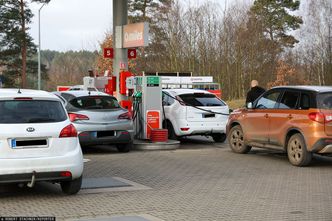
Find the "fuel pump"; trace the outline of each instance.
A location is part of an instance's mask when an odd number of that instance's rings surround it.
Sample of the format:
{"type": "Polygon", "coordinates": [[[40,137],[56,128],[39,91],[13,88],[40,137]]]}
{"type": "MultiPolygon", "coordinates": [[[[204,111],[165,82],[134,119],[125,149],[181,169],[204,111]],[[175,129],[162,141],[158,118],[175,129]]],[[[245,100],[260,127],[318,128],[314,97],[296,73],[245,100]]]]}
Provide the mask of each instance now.
{"type": "Polygon", "coordinates": [[[152,130],[162,128],[162,90],[160,78],[159,76],[135,76],[137,77],[132,77],[127,80],[127,84],[128,88],[133,87],[134,91],[133,97],[134,102],[133,106],[134,112],[135,138],[140,139],[150,139],[151,137],[152,130]]]}

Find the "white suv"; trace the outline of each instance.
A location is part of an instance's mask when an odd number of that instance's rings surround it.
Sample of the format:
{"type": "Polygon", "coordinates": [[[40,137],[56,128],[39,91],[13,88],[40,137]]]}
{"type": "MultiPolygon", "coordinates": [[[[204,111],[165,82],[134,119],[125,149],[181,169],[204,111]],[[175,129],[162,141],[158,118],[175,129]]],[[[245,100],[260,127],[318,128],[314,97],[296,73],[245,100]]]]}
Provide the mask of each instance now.
{"type": "Polygon", "coordinates": [[[0,184],[5,183],[17,183],[26,184],[32,188],[37,181],[47,181],[60,183],[63,192],[67,194],[75,194],[80,190],[82,182],[83,164],[83,157],[75,128],[71,123],[60,99],[56,96],[50,93],[43,91],[11,89],[0,89],[0,184]]]}
{"type": "Polygon", "coordinates": [[[226,127],[229,111],[227,104],[213,94],[207,91],[194,89],[165,89],[163,92],[163,106],[165,114],[163,124],[164,128],[168,129],[170,139],[177,139],[183,136],[199,135],[210,136],[217,142],[224,142],[226,138],[226,127]]]}

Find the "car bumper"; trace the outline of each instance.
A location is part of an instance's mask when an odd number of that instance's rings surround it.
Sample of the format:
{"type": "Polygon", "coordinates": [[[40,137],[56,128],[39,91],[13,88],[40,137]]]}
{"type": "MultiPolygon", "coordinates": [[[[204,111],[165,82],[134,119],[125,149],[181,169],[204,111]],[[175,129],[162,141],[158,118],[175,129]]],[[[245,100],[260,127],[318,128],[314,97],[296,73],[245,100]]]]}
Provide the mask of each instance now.
{"type": "Polygon", "coordinates": [[[0,159],[0,183],[6,183],[17,180],[23,179],[30,175],[30,181],[34,172],[37,178],[41,180],[56,180],[60,179],[59,172],[63,172],[67,171],[71,172],[71,179],[75,179],[80,177],[83,172],[83,157],[80,145],[79,145],[72,151],[67,153],[66,155],[53,157],[43,157],[39,158],[37,157],[18,159],[0,159]]]}
{"type": "Polygon", "coordinates": [[[99,132],[97,131],[91,131],[81,132],[79,135],[79,140],[81,145],[89,145],[108,144],[116,144],[131,143],[133,140],[134,131],[132,130],[128,130],[123,131],[114,131],[109,135],[111,136],[106,136],[98,137],[99,132]]]}
{"type": "Polygon", "coordinates": [[[323,138],[319,140],[313,145],[312,152],[322,154],[328,154],[332,153],[332,138],[323,138]]]}
{"type": "Polygon", "coordinates": [[[31,182],[32,180],[33,175],[35,176],[34,180],[36,181],[34,182],[47,181],[52,181],[56,182],[65,181],[69,181],[73,179],[72,176],[66,176],[66,177],[62,175],[62,171],[58,171],[60,172],[46,172],[34,173],[14,174],[4,175],[0,175],[0,184],[11,183],[24,183],[31,182]]]}
{"type": "Polygon", "coordinates": [[[218,133],[226,133],[226,123],[228,122],[189,122],[185,120],[178,120],[178,123],[174,125],[174,129],[176,134],[179,136],[183,136],[200,135],[208,135],[218,133]],[[187,131],[181,130],[181,128],[189,128],[187,131]]]}

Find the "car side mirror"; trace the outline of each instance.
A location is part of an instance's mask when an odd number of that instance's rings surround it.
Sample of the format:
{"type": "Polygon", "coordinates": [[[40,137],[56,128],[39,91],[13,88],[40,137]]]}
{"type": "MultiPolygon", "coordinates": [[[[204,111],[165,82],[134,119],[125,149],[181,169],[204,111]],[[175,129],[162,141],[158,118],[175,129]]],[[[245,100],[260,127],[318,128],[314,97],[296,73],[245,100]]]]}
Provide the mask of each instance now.
{"type": "Polygon", "coordinates": [[[251,102],[247,103],[246,107],[248,108],[246,109],[253,109],[253,104],[254,103],[251,102]]]}

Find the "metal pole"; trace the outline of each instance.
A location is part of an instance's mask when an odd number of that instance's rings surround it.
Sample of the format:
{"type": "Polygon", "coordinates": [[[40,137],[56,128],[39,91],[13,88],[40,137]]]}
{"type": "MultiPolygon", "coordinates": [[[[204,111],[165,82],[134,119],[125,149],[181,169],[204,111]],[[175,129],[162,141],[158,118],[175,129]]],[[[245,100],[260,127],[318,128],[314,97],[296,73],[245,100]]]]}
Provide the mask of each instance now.
{"type": "Polygon", "coordinates": [[[121,101],[126,99],[126,97],[125,96],[120,94],[119,91],[119,85],[120,81],[119,77],[120,69],[120,63],[126,64],[125,65],[126,69],[128,69],[127,49],[120,48],[116,48],[115,45],[116,45],[116,41],[115,34],[116,26],[122,26],[127,24],[128,22],[128,0],[113,0],[113,45],[115,56],[114,55],[113,70],[113,75],[116,76],[116,95],[118,100],[121,101]]]}
{"type": "Polygon", "coordinates": [[[40,14],[41,10],[44,6],[47,3],[45,3],[39,8],[38,13],[38,90],[42,89],[41,88],[41,39],[40,22],[40,14]]]}

